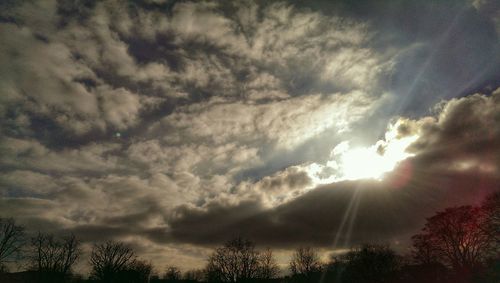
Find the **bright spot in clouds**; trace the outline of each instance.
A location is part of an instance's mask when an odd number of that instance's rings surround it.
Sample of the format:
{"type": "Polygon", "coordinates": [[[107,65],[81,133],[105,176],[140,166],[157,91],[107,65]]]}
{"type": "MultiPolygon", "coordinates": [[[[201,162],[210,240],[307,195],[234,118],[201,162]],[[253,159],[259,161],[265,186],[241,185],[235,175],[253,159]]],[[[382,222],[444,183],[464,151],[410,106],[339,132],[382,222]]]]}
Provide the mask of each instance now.
{"type": "Polygon", "coordinates": [[[400,141],[394,144],[389,144],[389,147],[385,153],[381,153],[377,152],[378,145],[376,145],[366,148],[358,148],[350,149],[341,154],[341,161],[340,166],[343,177],[342,179],[352,180],[361,179],[382,179],[383,174],[393,170],[398,162],[410,156],[410,154],[406,153],[404,145],[410,145],[400,141]]]}
{"type": "Polygon", "coordinates": [[[405,151],[417,138],[417,135],[402,137],[398,137],[397,130],[399,124],[398,122],[393,125],[390,125],[384,140],[380,140],[371,146],[365,147],[351,147],[349,141],[344,141],[340,143],[332,150],[330,160],[324,165],[313,163],[307,165],[306,170],[316,185],[319,184],[325,184],[345,180],[372,179],[381,180],[385,174],[393,170],[399,162],[414,155],[405,151]]]}

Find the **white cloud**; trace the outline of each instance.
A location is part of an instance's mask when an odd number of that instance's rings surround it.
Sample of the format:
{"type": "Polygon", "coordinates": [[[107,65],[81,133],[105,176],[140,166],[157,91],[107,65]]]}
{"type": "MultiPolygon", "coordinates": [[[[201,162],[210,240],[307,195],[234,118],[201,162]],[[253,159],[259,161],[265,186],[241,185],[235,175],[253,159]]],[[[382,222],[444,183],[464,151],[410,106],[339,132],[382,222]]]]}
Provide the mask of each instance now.
{"type": "Polygon", "coordinates": [[[258,140],[268,143],[276,143],[276,148],[291,148],[331,128],[335,129],[339,132],[347,131],[352,123],[356,122],[373,104],[366,95],[358,92],[347,94],[335,94],[326,96],[320,95],[312,95],[287,99],[263,104],[257,104],[249,102],[233,102],[215,99],[210,102],[177,109],[178,110],[151,127],[149,131],[156,132],[168,131],[164,138],[167,143],[175,143],[180,140],[199,141],[206,141],[217,144],[222,144],[232,140],[236,140],[244,143],[258,140]]]}
{"type": "Polygon", "coordinates": [[[92,144],[76,149],[66,149],[58,151],[50,150],[39,142],[35,140],[27,140],[11,138],[5,138],[0,143],[0,148],[2,155],[0,158],[0,164],[11,167],[31,168],[43,172],[57,172],[61,173],[85,171],[86,172],[101,172],[104,170],[112,170],[120,167],[117,163],[118,158],[114,155],[108,153],[120,148],[120,144],[92,144]]]}

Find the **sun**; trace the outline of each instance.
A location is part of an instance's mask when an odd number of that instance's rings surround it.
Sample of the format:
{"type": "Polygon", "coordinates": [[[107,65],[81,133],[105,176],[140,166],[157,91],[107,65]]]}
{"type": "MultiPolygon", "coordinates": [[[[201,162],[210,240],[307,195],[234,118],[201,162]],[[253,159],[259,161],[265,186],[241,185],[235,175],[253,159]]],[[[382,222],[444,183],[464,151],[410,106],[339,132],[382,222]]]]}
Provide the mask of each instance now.
{"type": "Polygon", "coordinates": [[[351,180],[362,179],[381,179],[382,175],[387,172],[392,170],[396,164],[392,160],[388,160],[381,155],[373,151],[369,148],[357,148],[348,151],[343,154],[341,160],[341,168],[343,179],[351,180]]]}
{"type": "Polygon", "coordinates": [[[395,140],[389,142],[381,141],[374,145],[369,147],[360,147],[351,149],[345,146],[343,151],[339,153],[340,157],[338,162],[342,177],[341,179],[347,180],[368,179],[374,179],[379,180],[383,178],[384,174],[393,170],[399,162],[413,155],[407,152],[406,149],[411,143],[415,141],[416,137],[408,137],[395,140]]]}
{"type": "Polygon", "coordinates": [[[344,179],[352,180],[355,179],[377,179],[381,178],[382,174],[390,170],[391,164],[385,161],[382,156],[378,154],[373,152],[368,148],[358,148],[347,151],[343,154],[341,160],[341,169],[344,179]]]}
{"type": "Polygon", "coordinates": [[[369,146],[351,146],[350,141],[343,141],[336,145],[331,152],[329,160],[324,164],[312,162],[303,167],[312,181],[313,185],[329,184],[335,182],[346,180],[355,180],[364,179],[383,180],[387,172],[393,171],[397,164],[414,155],[406,149],[418,139],[418,133],[410,135],[402,136],[398,133],[398,129],[403,121],[398,121],[394,124],[390,124],[383,140],[378,140],[376,143],[369,146]]]}

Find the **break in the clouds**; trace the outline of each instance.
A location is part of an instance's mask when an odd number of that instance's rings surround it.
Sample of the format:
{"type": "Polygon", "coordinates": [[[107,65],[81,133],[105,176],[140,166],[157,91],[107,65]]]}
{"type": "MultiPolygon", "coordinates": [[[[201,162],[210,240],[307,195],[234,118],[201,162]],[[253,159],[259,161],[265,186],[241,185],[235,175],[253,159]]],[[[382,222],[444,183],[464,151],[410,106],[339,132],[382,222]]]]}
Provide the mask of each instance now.
{"type": "Polygon", "coordinates": [[[117,239],[133,242],[143,255],[161,264],[176,262],[186,266],[202,264],[207,248],[240,234],[251,238],[259,244],[289,249],[305,244],[338,248],[373,240],[403,245],[429,214],[444,206],[479,201],[484,194],[495,189],[499,177],[500,87],[499,7],[495,1],[463,1],[414,2],[410,1],[355,2],[340,1],[5,1],[0,8],[0,216],[14,216],[33,231],[40,229],[58,233],[71,231],[86,241],[117,239]]]}

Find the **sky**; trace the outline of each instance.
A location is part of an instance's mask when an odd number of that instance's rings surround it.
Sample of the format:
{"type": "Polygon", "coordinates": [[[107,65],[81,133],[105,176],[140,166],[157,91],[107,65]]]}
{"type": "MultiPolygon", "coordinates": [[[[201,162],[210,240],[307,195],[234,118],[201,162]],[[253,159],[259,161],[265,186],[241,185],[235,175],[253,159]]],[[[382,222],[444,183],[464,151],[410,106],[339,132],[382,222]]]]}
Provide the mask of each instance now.
{"type": "Polygon", "coordinates": [[[282,264],[286,264],[286,255],[299,246],[312,246],[326,252],[341,251],[362,243],[385,243],[402,252],[408,251],[410,237],[421,229],[426,217],[445,207],[480,203],[484,196],[500,188],[500,2],[492,0],[416,1],[170,1],[166,0],[132,1],[31,1],[9,0],[0,3],[0,217],[13,217],[31,232],[42,231],[59,235],[73,233],[86,244],[113,239],[130,243],[141,257],[152,261],[158,269],[174,264],[183,269],[202,267],[211,249],[236,236],[248,237],[260,247],[275,248],[282,264]]]}

